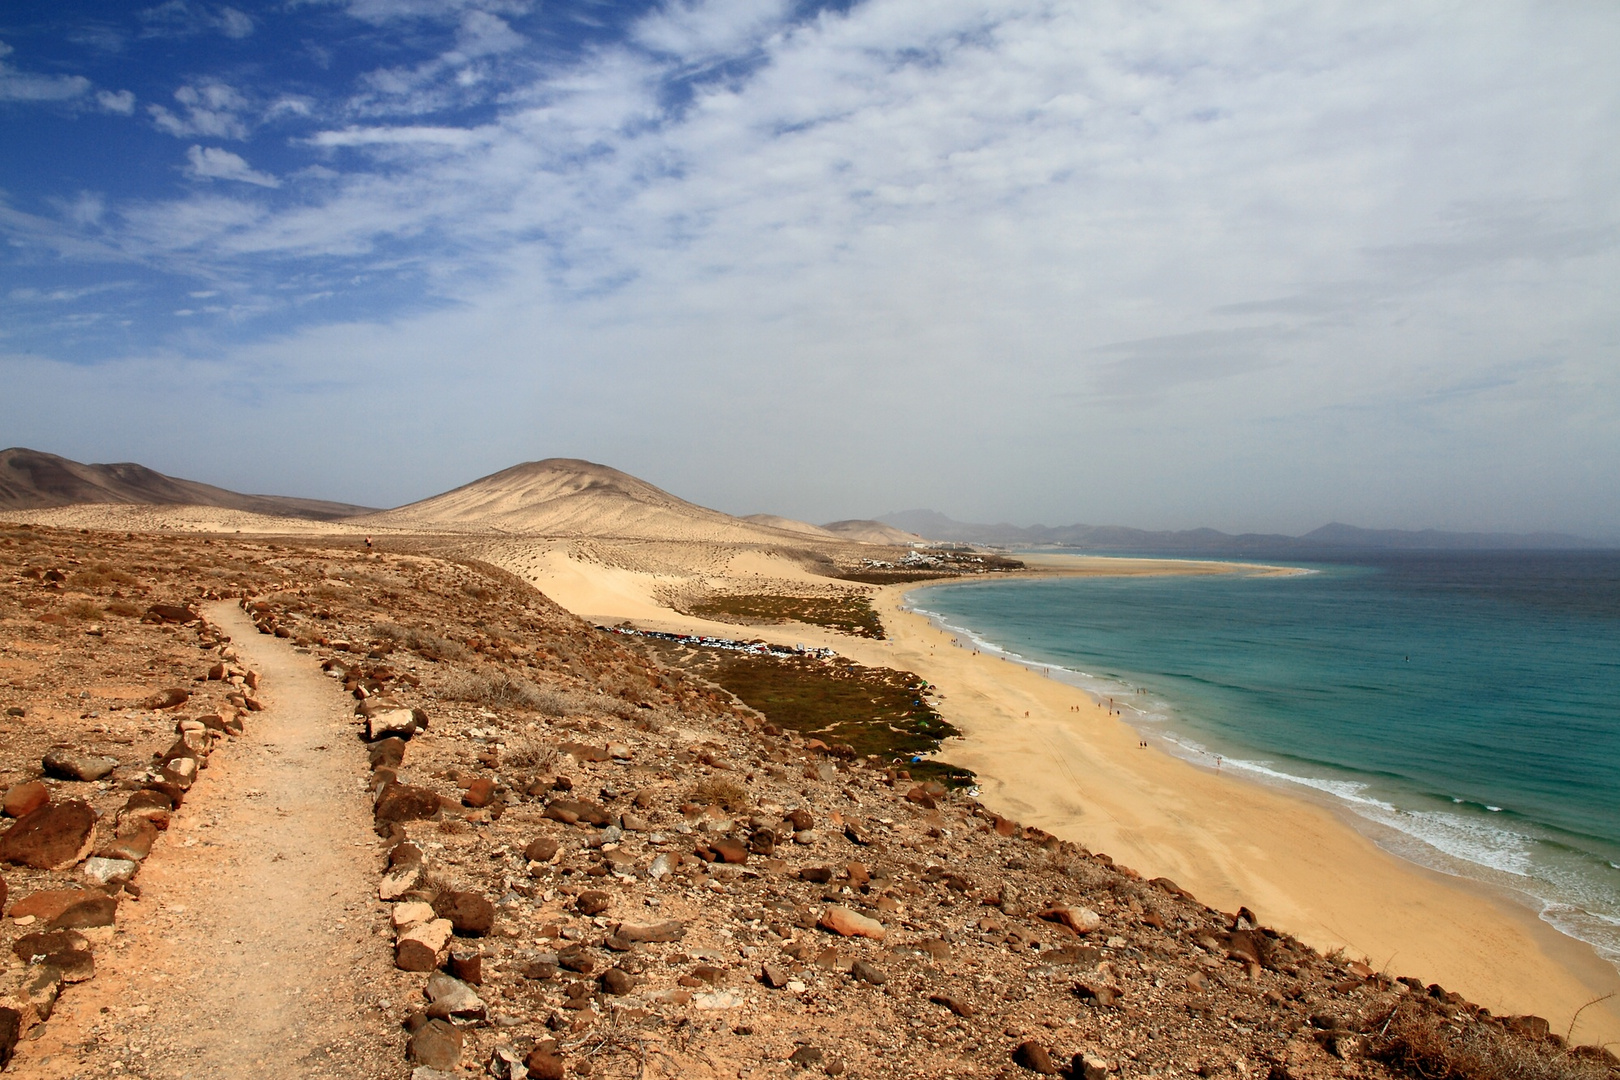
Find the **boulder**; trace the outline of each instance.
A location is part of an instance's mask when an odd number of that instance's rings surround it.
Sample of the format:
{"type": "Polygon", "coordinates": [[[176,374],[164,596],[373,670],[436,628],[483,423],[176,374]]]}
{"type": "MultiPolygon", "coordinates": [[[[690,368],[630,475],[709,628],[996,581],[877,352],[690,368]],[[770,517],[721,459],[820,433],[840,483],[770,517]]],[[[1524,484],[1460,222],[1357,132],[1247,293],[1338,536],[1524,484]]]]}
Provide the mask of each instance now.
{"type": "Polygon", "coordinates": [[[98,886],[126,883],[133,878],[138,868],[137,862],[131,860],[93,856],[86,860],[82,868],[85,877],[98,886]]]}
{"type": "Polygon", "coordinates": [[[685,930],[684,924],[678,920],[669,920],[661,922],[648,924],[620,923],[615,932],[615,936],[627,942],[640,943],[668,943],[678,941],[684,936],[685,930]]]}
{"type": "Polygon", "coordinates": [[[611,903],[611,898],[609,894],[600,890],[586,890],[578,895],[575,899],[575,908],[581,915],[592,916],[600,914],[608,909],[611,903]]]}
{"type": "Polygon", "coordinates": [[[153,604],[147,609],[142,621],[183,624],[199,621],[201,616],[195,611],[186,606],[167,604],[153,604]]]}
{"type": "Polygon", "coordinates": [[[975,1015],[976,1011],[970,1003],[963,999],[952,995],[941,993],[936,993],[929,996],[930,1002],[944,1007],[955,1015],[965,1018],[970,1018],[975,1015]]]}
{"type": "Polygon", "coordinates": [[[422,883],[424,876],[424,865],[419,861],[403,863],[391,869],[380,881],[378,891],[379,899],[386,901],[394,901],[417,889],[422,883]]]}
{"type": "Polygon", "coordinates": [[[50,792],[46,785],[39,781],[33,781],[8,788],[0,802],[0,807],[7,817],[20,818],[50,802],[50,792]]]}
{"type": "Polygon", "coordinates": [[[414,927],[400,935],[396,942],[396,967],[408,971],[434,971],[442,964],[448,952],[453,935],[452,925],[448,919],[435,919],[414,927]]]}
{"type": "Polygon", "coordinates": [[[432,906],[422,901],[411,901],[394,904],[391,914],[391,921],[396,932],[404,932],[416,926],[432,921],[436,916],[432,906]]]}
{"type": "Polygon", "coordinates": [[[852,966],[851,975],[858,981],[873,985],[882,985],[887,981],[888,975],[879,968],[863,960],[855,960],[852,966]]]}
{"type": "Polygon", "coordinates": [[[387,737],[373,743],[368,749],[369,765],[372,770],[383,768],[398,769],[402,763],[406,742],[398,737],[387,737]]]}
{"type": "Polygon", "coordinates": [[[540,837],[529,842],[523,852],[525,859],[531,862],[549,862],[556,855],[560,845],[556,840],[546,837],[540,837]]]}
{"type": "Polygon", "coordinates": [[[431,1019],[411,1033],[407,1046],[407,1054],[410,1061],[418,1065],[448,1073],[459,1065],[464,1039],[463,1033],[448,1022],[440,1019],[431,1019]]]}
{"type": "Polygon", "coordinates": [[[55,952],[47,955],[39,962],[39,966],[53,968],[59,981],[66,984],[75,984],[82,983],[94,978],[95,970],[93,955],[88,949],[75,949],[55,952]]]}
{"type": "Polygon", "coordinates": [[[13,942],[12,950],[26,965],[56,953],[87,950],[90,946],[87,937],[72,930],[51,931],[26,933],[13,942]]]}
{"type": "Polygon", "coordinates": [[[46,775],[70,781],[88,782],[103,779],[120,763],[114,758],[80,753],[69,750],[54,750],[44,756],[42,763],[46,775]]]}
{"type": "Polygon", "coordinates": [[[566,1060],[558,1054],[555,1040],[545,1040],[534,1048],[523,1060],[530,1080],[565,1080],[566,1072],[566,1060]]]}
{"type": "Polygon", "coordinates": [[[187,702],[190,696],[189,692],[181,688],[171,687],[156,692],[144,699],[142,703],[143,707],[150,710],[165,710],[179,707],[187,702]]]}
{"type": "Polygon", "coordinates": [[[478,893],[467,891],[444,891],[439,894],[433,905],[434,912],[441,918],[449,920],[456,934],[465,936],[478,937],[489,934],[492,930],[495,914],[494,905],[486,898],[478,893]]]}
{"type": "Polygon", "coordinates": [[[594,803],[580,800],[558,799],[549,802],[543,814],[546,818],[570,824],[584,823],[596,826],[607,826],[611,817],[604,808],[594,803]]]}
{"type": "Polygon", "coordinates": [[[860,936],[882,941],[888,932],[881,922],[862,915],[846,907],[835,905],[830,907],[821,915],[817,924],[823,928],[843,936],[860,936]]]}
{"type": "Polygon", "coordinates": [[[374,810],[376,822],[380,825],[415,820],[433,819],[441,810],[441,801],[437,793],[429,789],[409,785],[394,783],[385,787],[379,795],[374,810]]]}
{"type": "Polygon", "coordinates": [[[1077,934],[1087,934],[1097,929],[1102,923],[1101,917],[1095,912],[1085,907],[1070,905],[1053,905],[1038,913],[1041,919],[1054,922],[1067,927],[1077,934]]]}
{"type": "Polygon", "coordinates": [[[472,781],[464,793],[461,801],[465,806],[476,809],[488,807],[495,799],[495,785],[493,780],[487,777],[481,777],[472,781]]]}
{"type": "Polygon", "coordinates": [[[449,959],[449,970],[451,974],[462,981],[474,986],[482,985],[482,952],[476,948],[452,948],[449,959]]]}
{"type": "MultiPolygon", "coordinates": [[[[0,1006],[0,1072],[9,1065],[17,1045],[23,1034],[22,1014],[16,1009],[6,1006],[0,1006]]],[[[562,1080],[562,1075],[560,1071],[557,1075],[557,1080],[562,1080]]]]}
{"type": "Polygon", "coordinates": [[[1056,1075],[1059,1071],[1052,1059],[1048,1050],[1041,1044],[1031,1039],[1019,1044],[1013,1055],[1014,1062],[1029,1071],[1044,1075],[1056,1075]]]}
{"type": "Polygon", "coordinates": [[[447,974],[436,972],[429,979],[425,988],[425,992],[430,1002],[426,1013],[431,1019],[484,1020],[486,1015],[486,1005],[469,985],[447,974]]]}
{"type": "Polygon", "coordinates": [[[147,857],[159,831],[153,823],[144,818],[135,818],[120,825],[116,838],[95,850],[94,857],[139,862],[147,857]]]}
{"type": "Polygon", "coordinates": [[[164,761],[158,773],[164,781],[186,791],[190,789],[197,777],[199,761],[191,756],[180,756],[164,761]]]}
{"type": "Polygon", "coordinates": [[[47,804],[19,818],[0,838],[0,862],[11,862],[39,869],[63,869],[73,866],[88,854],[93,846],[96,814],[89,804],[79,800],[47,804]]]}
{"type": "Polygon", "coordinates": [[[613,967],[603,974],[601,981],[604,990],[611,995],[620,996],[630,993],[637,984],[636,978],[628,972],[618,967],[613,967]]]}
{"type": "Polygon", "coordinates": [[[113,926],[116,921],[117,899],[90,889],[83,898],[74,903],[47,924],[47,929],[77,929],[113,926]]]}
{"type": "Polygon", "coordinates": [[[427,726],[425,713],[416,709],[400,708],[377,713],[367,718],[367,740],[373,742],[390,738],[408,740],[427,726]]]}
{"type": "Polygon", "coordinates": [[[727,838],[721,838],[711,842],[709,846],[716,856],[718,861],[730,864],[741,864],[747,862],[749,851],[747,846],[738,840],[727,838]]]}

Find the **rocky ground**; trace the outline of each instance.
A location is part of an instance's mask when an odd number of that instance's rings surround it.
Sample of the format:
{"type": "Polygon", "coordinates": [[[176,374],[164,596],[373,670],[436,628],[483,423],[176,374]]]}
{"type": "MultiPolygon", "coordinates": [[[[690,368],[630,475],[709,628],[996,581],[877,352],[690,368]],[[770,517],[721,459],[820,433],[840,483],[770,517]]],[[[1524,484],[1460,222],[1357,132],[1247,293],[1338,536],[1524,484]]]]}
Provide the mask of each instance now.
{"type": "Polygon", "coordinates": [[[228,1042],[234,1072],[275,1075],[718,1076],[1106,1076],[1615,1078],[1620,1064],[1602,1051],[1568,1048],[1536,1018],[1494,1018],[1439,988],[1408,984],[1345,957],[1325,957],[1265,928],[1255,912],[1212,912],[1165,879],[1150,881],[1098,854],[994,816],[960,793],[910,778],[894,761],[809,738],[697,677],[581,623],[505,572],[438,553],[370,553],[346,543],[80,533],[0,527],[0,781],[5,803],[0,1059],[21,1075],[181,1076],[228,1042]],[[231,897],[213,907],[256,907],[232,882],[263,892],[251,940],[218,912],[177,911],[174,896],[231,897]],[[277,1023],[221,1025],[209,1017],[232,1009],[251,1019],[256,993],[277,1023]],[[204,992],[215,967],[244,990],[224,1005],[204,992]],[[248,960],[279,974],[256,986],[248,960]]]}

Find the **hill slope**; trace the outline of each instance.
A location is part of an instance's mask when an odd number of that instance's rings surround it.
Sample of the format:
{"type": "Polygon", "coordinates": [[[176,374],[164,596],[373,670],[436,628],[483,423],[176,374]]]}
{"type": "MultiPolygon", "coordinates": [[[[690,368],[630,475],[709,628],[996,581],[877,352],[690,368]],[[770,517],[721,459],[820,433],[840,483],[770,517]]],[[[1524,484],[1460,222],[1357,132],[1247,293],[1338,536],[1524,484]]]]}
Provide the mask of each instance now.
{"type": "Polygon", "coordinates": [[[373,508],[333,502],[289,497],[244,494],[202,483],[171,477],[136,463],[85,464],[55,455],[23,448],[0,450],[0,510],[34,510],[82,504],[133,504],[214,506],[266,515],[322,520],[332,520],[370,512],[373,508]]]}
{"type": "Polygon", "coordinates": [[[848,519],[825,524],[820,527],[823,531],[847,540],[891,546],[903,546],[924,540],[921,535],[899,529],[880,521],[861,519],[848,519]]]}
{"type": "Polygon", "coordinates": [[[357,523],[393,527],[535,535],[741,543],[802,544],[813,536],[742,519],[690,503],[631,475],[606,466],[577,459],[556,458],[519,464],[424,501],[357,519],[357,523]]]}

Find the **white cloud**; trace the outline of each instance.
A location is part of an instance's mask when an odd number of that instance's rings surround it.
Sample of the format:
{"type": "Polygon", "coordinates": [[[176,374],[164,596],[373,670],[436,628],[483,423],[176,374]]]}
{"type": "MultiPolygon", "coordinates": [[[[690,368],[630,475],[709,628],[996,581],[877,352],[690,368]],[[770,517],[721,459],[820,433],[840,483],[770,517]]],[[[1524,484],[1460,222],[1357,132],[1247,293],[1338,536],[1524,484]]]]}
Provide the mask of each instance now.
{"type": "Polygon", "coordinates": [[[197,85],[185,85],[175,91],[173,97],[183,108],[182,116],[160,105],[149,105],[148,110],[158,128],[178,138],[201,136],[242,140],[248,137],[250,126],[242,115],[249,103],[241,93],[229,85],[218,82],[207,82],[197,85]]]}
{"type": "MultiPolygon", "coordinates": [[[[279,209],[203,191],[189,199],[121,208],[120,251],[186,272],[340,259],[355,278],[430,294],[396,319],[314,326],[232,352],[232,367],[270,399],[303,402],[285,383],[374,379],[386,355],[390,410],[433,410],[444,432],[476,435],[482,459],[395,490],[402,499],[539,452],[586,453],[637,469],[711,504],[828,518],[929,502],[956,515],[1301,529],[1383,505],[1405,506],[1408,525],[1513,526],[1492,512],[1556,520],[1561,500],[1620,532],[1620,508],[1566,465],[1590,461],[1593,476],[1620,468],[1614,282],[1620,279],[1620,141],[1604,108],[1620,91],[1608,50],[1620,12],[1490,0],[1443,16],[1395,3],[1226,8],[1193,3],[877,0],[794,24],[780,6],[719,1],[659,7],[620,44],[504,88],[495,119],[472,126],[363,124],[368,109],[428,107],[460,68],[446,60],[372,76],[372,98],[303,143],[335,151],[303,200],[279,209]],[[938,474],[897,464],[934,454],[954,456],[938,474]],[[769,501],[784,488],[807,493],[798,507],[769,501]],[[1501,466],[1490,484],[1469,459],[1501,466]]],[[[442,447],[356,447],[356,460],[393,470],[444,469],[442,447]]],[[[430,17],[458,27],[471,9],[374,2],[357,7],[375,22],[430,17]]],[[[206,112],[245,126],[246,106],[210,102],[199,88],[179,126],[206,112]]],[[[311,282],[305,296],[349,287],[334,274],[311,282]]]]}
{"type": "Polygon", "coordinates": [[[166,2],[138,12],[147,36],[162,37],[187,37],[207,33],[218,33],[228,38],[239,40],[252,36],[256,23],[251,16],[233,7],[225,6],[215,8],[188,0],[166,0],[166,2]]]}
{"type": "Polygon", "coordinates": [[[136,97],[133,92],[126,90],[116,92],[108,91],[98,91],[97,96],[97,103],[104,111],[122,115],[133,115],[136,97]]]}
{"type": "Polygon", "coordinates": [[[482,10],[472,10],[463,14],[457,36],[457,51],[465,57],[475,57],[510,52],[525,45],[526,39],[511,28],[509,24],[498,16],[482,10]]]}
{"type": "MultiPolygon", "coordinates": [[[[84,96],[92,87],[90,79],[75,75],[42,75],[20,71],[0,60],[0,101],[31,102],[45,102],[68,101],[84,96]]],[[[12,52],[12,48],[1,43],[0,58],[12,52]]]]}
{"type": "Polygon", "coordinates": [[[255,170],[239,155],[222,149],[193,145],[188,150],[187,175],[197,179],[219,179],[236,181],[269,188],[281,187],[281,181],[274,176],[255,170]]]}

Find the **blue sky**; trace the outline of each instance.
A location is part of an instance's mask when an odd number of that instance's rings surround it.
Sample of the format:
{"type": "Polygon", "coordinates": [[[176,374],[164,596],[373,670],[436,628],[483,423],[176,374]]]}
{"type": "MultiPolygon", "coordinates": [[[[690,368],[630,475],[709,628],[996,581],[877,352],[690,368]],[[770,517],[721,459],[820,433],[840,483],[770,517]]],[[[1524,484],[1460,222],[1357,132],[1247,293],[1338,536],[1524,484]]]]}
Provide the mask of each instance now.
{"type": "Polygon", "coordinates": [[[618,466],[707,505],[825,520],[926,505],[962,518],[1304,531],[1332,518],[1377,527],[1620,529],[1620,9],[1609,3],[1192,3],[888,0],[822,6],[766,0],[634,4],[355,0],[226,5],[172,0],[158,5],[8,3],[0,19],[0,440],[90,460],[130,460],[226,486],[390,505],[437,492],[523,459],[578,455],[618,466]]]}

